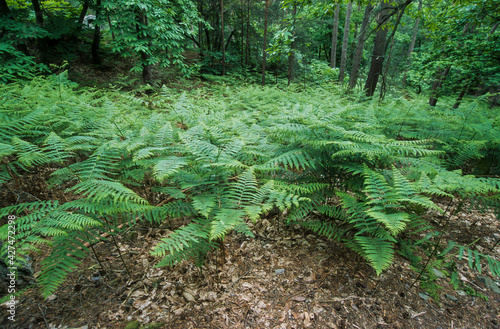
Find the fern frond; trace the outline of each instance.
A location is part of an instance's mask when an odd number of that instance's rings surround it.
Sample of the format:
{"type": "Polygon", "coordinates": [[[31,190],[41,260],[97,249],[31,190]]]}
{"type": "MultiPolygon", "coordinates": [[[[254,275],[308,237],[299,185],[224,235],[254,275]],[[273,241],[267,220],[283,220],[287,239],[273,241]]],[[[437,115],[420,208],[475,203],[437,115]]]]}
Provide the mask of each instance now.
{"type": "Polygon", "coordinates": [[[94,202],[99,202],[105,199],[109,198],[116,202],[133,202],[141,204],[146,204],[147,202],[130,189],[117,182],[106,180],[89,179],[81,182],[70,188],[69,190],[86,196],[94,202]]]}
{"type": "Polygon", "coordinates": [[[158,161],[155,165],[154,169],[155,177],[161,182],[165,180],[175,174],[183,167],[187,164],[187,159],[182,157],[171,156],[158,161]]]}
{"type": "Polygon", "coordinates": [[[74,271],[89,251],[85,246],[78,233],[70,233],[70,234],[57,237],[53,240],[54,247],[52,250],[50,255],[41,262],[42,270],[38,278],[39,282],[43,288],[42,293],[45,298],[53,294],[56,290],[63,282],[68,273],[74,271]]]}
{"type": "Polygon", "coordinates": [[[389,242],[383,239],[377,237],[373,237],[359,236],[359,235],[354,237],[354,241],[359,247],[358,252],[366,259],[375,270],[377,275],[380,275],[385,269],[389,268],[393,261],[394,255],[393,245],[389,242]]]}
{"type": "Polygon", "coordinates": [[[214,240],[223,239],[226,234],[233,229],[241,225],[247,225],[244,221],[245,211],[241,210],[233,209],[222,209],[216,213],[214,219],[211,224],[211,228],[209,238],[210,240],[214,240]]]}

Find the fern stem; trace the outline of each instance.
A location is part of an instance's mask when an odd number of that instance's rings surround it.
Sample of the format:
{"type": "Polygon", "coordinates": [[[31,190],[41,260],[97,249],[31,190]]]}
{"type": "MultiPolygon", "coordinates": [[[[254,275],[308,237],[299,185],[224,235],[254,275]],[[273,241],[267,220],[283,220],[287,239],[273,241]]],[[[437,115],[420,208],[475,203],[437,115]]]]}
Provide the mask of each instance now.
{"type": "Polygon", "coordinates": [[[106,274],[107,275],[108,275],[107,271],[106,271],[101,262],[94,248],[93,244],[90,244],[90,247],[100,267],[106,274]]]}
{"type": "MultiPolygon", "coordinates": [[[[453,199],[450,199],[450,201],[447,206],[438,224],[439,225],[441,226],[441,224],[445,216],[448,211],[449,207],[450,208],[453,201],[453,199]]],[[[451,211],[450,214],[448,218],[448,220],[451,216],[451,211]]]]}
{"type": "MultiPolygon", "coordinates": [[[[420,280],[420,279],[427,267],[431,260],[435,255],[437,253],[438,247],[444,235],[444,233],[442,233],[436,242],[433,246],[433,250],[432,250],[431,254],[427,260],[425,264],[419,273],[417,277],[410,286],[409,289],[410,289],[414,286],[416,282],[420,280]]],[[[445,229],[448,227],[449,221],[448,222],[444,228],[445,229]]]]}
{"type": "Polygon", "coordinates": [[[118,253],[126,271],[129,276],[129,278],[132,278],[131,272],[129,270],[125,262],[124,261],[122,254],[114,236],[113,234],[112,236],[111,236],[115,246],[117,249],[118,253]]]}
{"type": "Polygon", "coordinates": [[[471,109],[465,118],[465,119],[462,126],[460,133],[457,139],[460,139],[461,136],[465,127],[465,123],[467,122],[468,118],[473,111],[477,104],[475,101],[473,105],[471,108],[471,109]]]}

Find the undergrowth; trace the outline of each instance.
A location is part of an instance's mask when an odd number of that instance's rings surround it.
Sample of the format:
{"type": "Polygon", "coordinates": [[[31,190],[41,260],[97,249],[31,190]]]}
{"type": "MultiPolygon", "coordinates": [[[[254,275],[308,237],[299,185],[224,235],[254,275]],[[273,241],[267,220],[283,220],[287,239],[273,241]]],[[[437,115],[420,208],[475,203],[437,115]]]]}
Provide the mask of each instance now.
{"type": "MultiPolygon", "coordinates": [[[[358,101],[339,95],[337,87],[293,85],[289,88],[241,84],[236,87],[221,83],[184,92],[165,87],[131,93],[83,89],[68,81],[63,75],[1,86],[0,129],[0,182],[7,192],[18,196],[23,195],[19,182],[32,171],[50,172],[49,186],[59,198],[28,200],[18,197],[17,203],[0,209],[0,216],[16,215],[16,257],[9,253],[7,242],[3,244],[1,257],[21,262],[25,254],[38,251],[43,244],[53,248],[41,265],[41,272],[37,279],[44,296],[49,296],[91,251],[91,245],[141,222],[156,224],[168,222],[175,218],[189,219],[188,223],[162,239],[151,253],[159,259],[158,266],[169,266],[186,259],[202,266],[209,251],[219,246],[230,231],[252,236],[248,221],[258,221],[273,208],[287,213],[286,222],[296,224],[340,242],[359,253],[373,268],[377,276],[390,267],[397,252],[415,262],[413,266],[423,274],[427,264],[417,256],[422,249],[429,259],[455,253],[468,255],[470,267],[480,271],[487,267],[491,274],[500,276],[500,262],[474,249],[474,245],[443,248],[440,243],[443,232],[429,224],[422,215],[428,212],[440,212],[444,220],[441,226],[445,231],[453,210],[439,207],[436,200],[461,205],[499,214],[500,179],[494,177],[498,172],[499,117],[477,100],[458,110],[430,109],[420,100],[393,99],[385,102],[358,101]]],[[[7,241],[8,229],[7,224],[0,229],[1,240],[7,241]]]]}

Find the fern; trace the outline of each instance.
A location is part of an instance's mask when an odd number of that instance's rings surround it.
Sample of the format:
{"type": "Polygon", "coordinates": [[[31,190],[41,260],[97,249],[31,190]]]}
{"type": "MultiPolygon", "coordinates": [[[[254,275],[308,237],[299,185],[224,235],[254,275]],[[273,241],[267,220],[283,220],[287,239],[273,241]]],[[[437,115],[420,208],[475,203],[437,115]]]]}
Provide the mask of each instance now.
{"type": "MultiPolygon", "coordinates": [[[[66,195],[68,200],[43,200],[10,205],[0,210],[0,215],[17,214],[19,255],[35,251],[43,244],[53,246],[53,251],[42,264],[41,284],[45,295],[54,292],[67,274],[74,270],[88,250],[82,247],[84,241],[95,242],[101,233],[125,224],[132,229],[139,222],[163,223],[179,217],[188,222],[160,241],[151,253],[160,258],[158,266],[169,266],[189,258],[202,267],[207,253],[218,246],[230,232],[252,236],[248,221],[258,222],[273,207],[287,212],[286,223],[294,223],[345,244],[361,255],[379,274],[390,266],[399,247],[405,253],[431,245],[430,240],[439,233],[427,223],[422,214],[429,210],[443,212],[431,199],[452,199],[484,211],[500,212],[500,184],[495,174],[500,132],[496,117],[479,102],[474,109],[434,110],[422,103],[398,99],[384,103],[371,102],[355,103],[332,92],[337,87],[307,88],[307,92],[241,85],[236,88],[225,86],[194,89],[179,95],[176,90],[164,87],[146,100],[129,93],[84,91],[60,76],[35,79],[29,83],[1,86],[0,127],[0,182],[9,193],[22,193],[24,175],[29,172],[52,172],[48,183],[55,195],[66,195]],[[474,177],[472,168],[483,161],[488,162],[482,178],[474,177]],[[147,106],[159,108],[154,113],[147,106]],[[425,238],[416,236],[425,232],[425,238]]],[[[486,263],[491,272],[498,275],[499,267],[495,259],[472,250],[468,256],[474,269],[484,271],[486,263]]],[[[0,238],[6,239],[6,226],[0,229],[0,238]]]]}

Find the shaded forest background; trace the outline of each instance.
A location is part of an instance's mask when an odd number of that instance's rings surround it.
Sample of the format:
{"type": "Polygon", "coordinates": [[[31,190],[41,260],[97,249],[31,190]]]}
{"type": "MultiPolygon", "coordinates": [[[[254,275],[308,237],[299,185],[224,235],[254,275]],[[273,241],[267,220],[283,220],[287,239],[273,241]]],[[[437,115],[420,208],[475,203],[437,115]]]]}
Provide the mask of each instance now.
{"type": "MultiPolygon", "coordinates": [[[[189,1],[154,0],[125,2],[113,0],[78,1],[1,0],[1,80],[6,83],[17,77],[51,71],[51,64],[59,66],[65,61],[71,64],[84,57],[102,68],[113,64],[117,55],[132,65],[132,72],[141,72],[143,82],[158,83],[165,67],[177,67],[179,74],[185,76],[201,73],[238,75],[255,78],[259,74],[261,84],[273,83],[286,78],[288,85],[294,81],[339,81],[349,89],[362,90],[369,96],[376,94],[381,98],[392,88],[401,88],[429,94],[429,102],[433,107],[441,95],[455,95],[457,108],[464,97],[499,93],[500,77],[498,1],[385,1],[380,3],[371,1],[344,2],[301,0],[269,1],[231,0],[189,1]]],[[[491,96],[492,104],[497,104],[497,97],[491,96]]]]}

